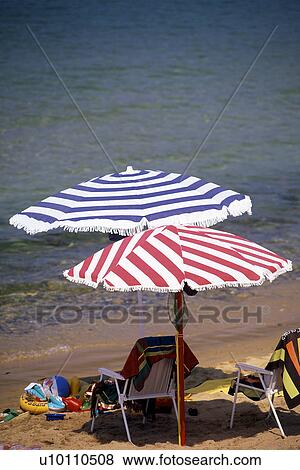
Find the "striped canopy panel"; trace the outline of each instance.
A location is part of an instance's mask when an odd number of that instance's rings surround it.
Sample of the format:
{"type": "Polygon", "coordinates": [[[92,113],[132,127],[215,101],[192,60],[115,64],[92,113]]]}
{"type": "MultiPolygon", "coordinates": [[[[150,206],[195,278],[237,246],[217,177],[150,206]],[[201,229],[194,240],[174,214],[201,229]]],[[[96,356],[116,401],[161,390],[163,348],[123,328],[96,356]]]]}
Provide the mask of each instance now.
{"type": "Polygon", "coordinates": [[[123,235],[133,234],[147,228],[153,228],[163,225],[171,224],[175,225],[184,224],[189,224],[207,227],[226,219],[229,215],[238,216],[244,213],[251,213],[251,201],[249,197],[195,177],[149,170],[134,170],[129,166],[126,171],[95,178],[53,195],[15,215],[10,220],[11,224],[32,234],[58,228],[62,228],[71,231],[98,231],[116,233],[123,235]]]}
{"type": "Polygon", "coordinates": [[[114,243],[101,250],[74,267],[64,272],[65,277],[72,281],[96,287],[101,284],[109,290],[123,291],[136,290],[148,290],[165,292],[169,291],[174,292],[182,290],[185,282],[192,288],[199,291],[213,288],[261,285],[266,278],[271,281],[281,274],[292,269],[291,262],[253,242],[227,232],[192,226],[174,226],[170,225],[154,229],[150,229],[114,243]]]}

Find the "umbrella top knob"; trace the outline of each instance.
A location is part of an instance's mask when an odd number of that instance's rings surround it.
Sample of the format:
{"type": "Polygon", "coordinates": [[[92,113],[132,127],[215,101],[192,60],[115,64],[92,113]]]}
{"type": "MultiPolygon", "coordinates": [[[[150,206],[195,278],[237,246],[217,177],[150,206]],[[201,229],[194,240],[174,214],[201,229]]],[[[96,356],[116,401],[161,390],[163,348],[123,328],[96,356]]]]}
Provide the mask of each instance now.
{"type": "Polygon", "coordinates": [[[135,170],[134,170],[132,166],[127,166],[126,171],[123,173],[134,173],[137,171],[135,170]]]}

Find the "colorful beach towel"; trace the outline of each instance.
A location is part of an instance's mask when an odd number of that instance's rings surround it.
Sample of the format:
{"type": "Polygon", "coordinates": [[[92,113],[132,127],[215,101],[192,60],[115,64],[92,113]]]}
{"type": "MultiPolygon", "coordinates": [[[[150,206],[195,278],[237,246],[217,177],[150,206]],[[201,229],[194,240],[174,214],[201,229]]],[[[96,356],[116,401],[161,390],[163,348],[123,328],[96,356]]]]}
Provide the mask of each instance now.
{"type": "Polygon", "coordinates": [[[189,401],[199,401],[199,394],[205,393],[209,394],[213,394],[221,392],[227,393],[228,389],[228,386],[230,386],[233,379],[233,377],[226,377],[219,379],[209,379],[194,387],[185,390],[185,399],[189,401]]]}
{"type": "MultiPolygon", "coordinates": [[[[142,391],[145,381],[150,373],[152,365],[162,359],[167,358],[176,359],[176,344],[174,336],[162,336],[160,337],[148,337],[142,338],[137,341],[132,349],[122,370],[121,374],[126,378],[134,377],[134,385],[137,391],[142,391]]],[[[184,341],[184,362],[185,378],[189,375],[191,371],[198,363],[197,359],[184,341]]]]}
{"type": "MultiPolygon", "coordinates": [[[[239,392],[243,393],[246,397],[254,401],[258,401],[265,397],[265,395],[262,384],[259,377],[254,375],[249,375],[245,376],[241,376],[240,381],[239,388],[239,392]],[[262,390],[261,392],[257,390],[249,389],[242,386],[244,385],[253,386],[257,388],[262,390]]],[[[235,395],[235,391],[237,378],[234,378],[231,383],[228,392],[229,395],[233,396],[235,395]]]]}
{"type": "Polygon", "coordinates": [[[300,405],[300,328],[288,331],[283,334],[269,362],[266,367],[266,369],[271,370],[281,369],[281,373],[284,397],[289,410],[299,405],[300,405]]]}

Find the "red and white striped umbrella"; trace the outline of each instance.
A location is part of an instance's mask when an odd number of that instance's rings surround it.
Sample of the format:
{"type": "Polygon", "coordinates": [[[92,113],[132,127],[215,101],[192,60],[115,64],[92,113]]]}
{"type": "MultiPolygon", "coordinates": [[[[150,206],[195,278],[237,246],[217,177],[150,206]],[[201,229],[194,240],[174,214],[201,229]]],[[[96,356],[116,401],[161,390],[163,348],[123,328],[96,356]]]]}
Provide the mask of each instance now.
{"type": "MultiPolygon", "coordinates": [[[[186,283],[191,288],[198,291],[214,288],[260,285],[267,279],[271,281],[281,274],[292,269],[292,262],[244,238],[222,231],[192,226],[178,226],[168,225],[161,227],[147,230],[114,243],[91,256],[76,266],[64,272],[65,277],[72,281],[96,287],[101,284],[108,290],[122,291],[137,290],[146,290],[166,292],[177,292],[176,299],[178,310],[178,319],[182,317],[183,296],[182,291],[186,283]]],[[[179,445],[184,446],[186,442],[184,397],[183,334],[183,324],[181,320],[177,328],[177,386],[178,408],[178,429],[179,445]]]]}
{"type": "Polygon", "coordinates": [[[253,242],[233,234],[217,230],[192,226],[167,226],[150,229],[114,243],[101,250],[74,267],[64,272],[65,277],[72,281],[96,287],[101,283],[106,289],[118,291],[145,290],[165,292],[181,292],[186,282],[192,289],[200,291],[213,288],[248,286],[260,285],[267,279],[271,281],[284,272],[292,270],[292,262],[253,242]]]}

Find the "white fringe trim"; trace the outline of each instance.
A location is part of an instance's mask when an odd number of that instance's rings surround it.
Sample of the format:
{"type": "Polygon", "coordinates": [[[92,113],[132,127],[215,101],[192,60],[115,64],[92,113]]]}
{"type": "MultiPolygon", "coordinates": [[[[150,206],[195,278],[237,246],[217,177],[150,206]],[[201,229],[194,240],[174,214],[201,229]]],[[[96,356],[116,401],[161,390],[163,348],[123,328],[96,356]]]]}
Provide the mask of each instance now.
{"type": "MultiPolygon", "coordinates": [[[[200,292],[202,291],[220,288],[249,287],[260,286],[267,280],[271,282],[275,280],[280,275],[292,270],[292,261],[287,260],[286,266],[278,270],[274,274],[262,269],[262,274],[259,280],[246,282],[227,282],[220,284],[199,286],[193,283],[189,283],[189,287],[200,292]]],[[[150,288],[141,286],[123,287],[111,286],[107,284],[105,280],[98,283],[81,278],[74,278],[68,274],[69,270],[65,270],[63,274],[65,278],[72,282],[86,285],[95,288],[102,284],[105,289],[109,291],[127,292],[136,291],[148,291],[165,293],[170,292],[178,292],[183,290],[185,280],[180,287],[152,287],[150,288]]]]}
{"type": "Polygon", "coordinates": [[[228,208],[224,207],[220,210],[209,210],[210,216],[205,212],[201,213],[199,212],[195,213],[183,214],[165,219],[160,219],[154,223],[149,223],[147,219],[143,218],[139,223],[135,223],[128,221],[120,221],[116,222],[101,218],[88,221],[80,221],[76,222],[68,221],[58,221],[51,223],[40,221],[28,216],[24,213],[17,214],[9,219],[9,223],[18,229],[22,229],[27,233],[31,235],[59,228],[63,229],[70,232],[97,232],[121,234],[122,236],[133,235],[147,228],[155,228],[162,225],[193,225],[203,227],[209,227],[225,220],[230,216],[236,217],[248,212],[251,216],[252,203],[249,196],[245,196],[244,200],[238,201],[233,201],[228,208]]]}
{"type": "Polygon", "coordinates": [[[63,273],[63,276],[70,281],[74,283],[83,284],[96,289],[99,285],[99,283],[80,278],[75,278],[71,276],[68,274],[69,270],[65,270],[63,273]]]}

